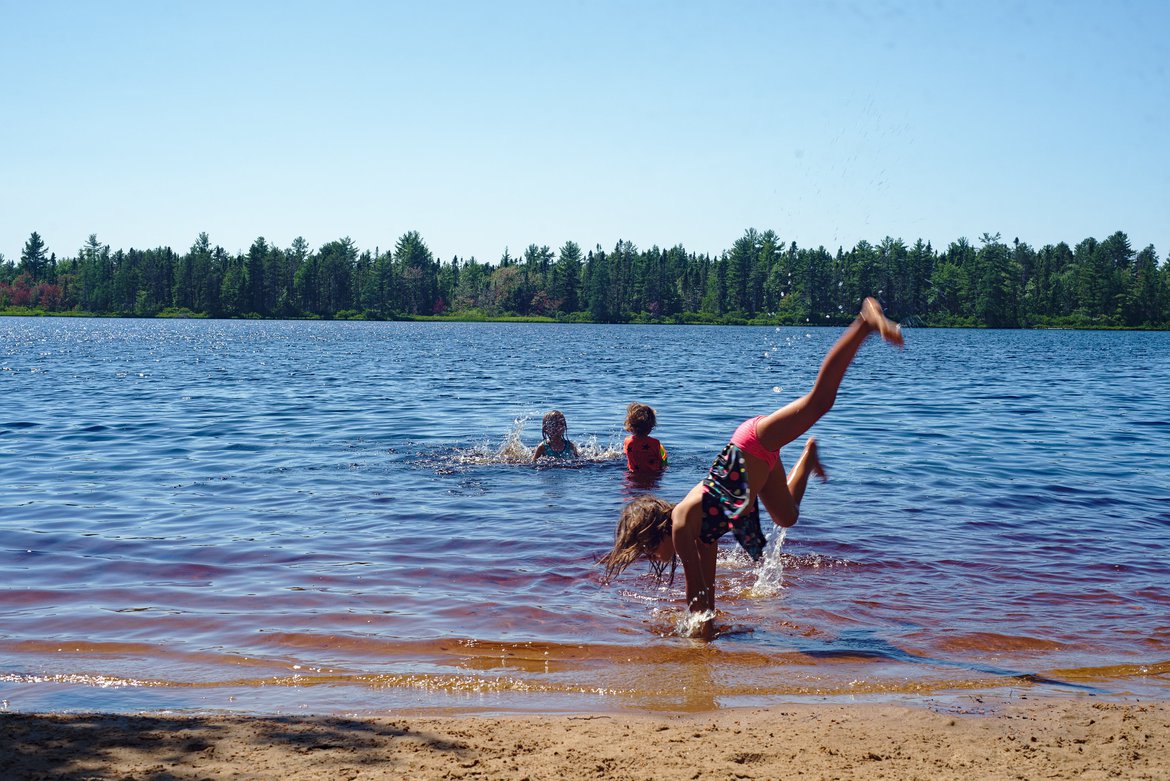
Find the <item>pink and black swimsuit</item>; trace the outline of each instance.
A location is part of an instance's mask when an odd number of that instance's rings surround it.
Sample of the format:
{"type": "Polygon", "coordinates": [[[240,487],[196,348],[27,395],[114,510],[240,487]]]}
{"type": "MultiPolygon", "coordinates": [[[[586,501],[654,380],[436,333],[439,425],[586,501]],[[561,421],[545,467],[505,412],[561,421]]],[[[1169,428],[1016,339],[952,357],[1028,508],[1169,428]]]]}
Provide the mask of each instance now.
{"type": "Polygon", "coordinates": [[[756,428],[758,423],[764,416],[760,415],[745,421],[739,425],[731,437],[730,442],[739,447],[742,451],[750,454],[766,462],[769,470],[773,469],[779,458],[779,450],[768,450],[758,438],[756,428]]]}
{"type": "Polygon", "coordinates": [[[736,430],[729,443],[717,457],[708,474],[702,481],[702,519],[699,538],[706,543],[714,543],[729,530],[753,560],[760,560],[767,541],[762,531],[757,500],[748,501],[750,493],[746,464],[743,454],[748,452],[766,462],[771,470],[779,459],[779,452],[766,449],[756,435],[756,424],[760,416],[745,421],[736,430]]]}

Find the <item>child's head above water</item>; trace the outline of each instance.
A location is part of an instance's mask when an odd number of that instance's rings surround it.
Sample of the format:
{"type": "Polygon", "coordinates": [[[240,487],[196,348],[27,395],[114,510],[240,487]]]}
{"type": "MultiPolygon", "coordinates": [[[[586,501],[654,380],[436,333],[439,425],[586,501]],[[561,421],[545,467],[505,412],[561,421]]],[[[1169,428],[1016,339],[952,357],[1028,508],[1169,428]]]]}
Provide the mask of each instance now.
{"type": "Polygon", "coordinates": [[[624,429],[638,436],[648,436],[656,425],[656,415],[654,409],[644,404],[633,402],[628,406],[624,429]]]}
{"type": "Polygon", "coordinates": [[[546,439],[563,438],[567,430],[567,423],[564,414],[558,410],[552,410],[544,415],[542,421],[542,436],[546,439]]]}
{"type": "MultiPolygon", "coordinates": [[[[671,533],[673,504],[651,495],[640,495],[631,500],[624,508],[618,522],[613,549],[599,560],[606,568],[604,579],[607,583],[642,557],[648,559],[655,574],[660,578],[667,562],[654,559],[653,555],[671,533]]],[[[673,582],[677,557],[671,557],[671,581],[673,582]]]]}

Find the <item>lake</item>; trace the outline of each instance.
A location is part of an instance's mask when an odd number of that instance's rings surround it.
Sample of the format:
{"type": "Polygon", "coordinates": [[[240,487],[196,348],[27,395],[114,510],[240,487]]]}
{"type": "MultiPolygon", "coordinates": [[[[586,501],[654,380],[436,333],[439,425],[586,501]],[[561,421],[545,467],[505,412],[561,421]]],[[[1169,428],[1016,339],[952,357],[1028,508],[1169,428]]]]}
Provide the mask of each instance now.
{"type": "MultiPolygon", "coordinates": [[[[807,699],[951,698],[985,690],[1026,695],[1167,698],[1170,686],[1170,333],[907,329],[905,351],[869,340],[847,375],[833,410],[814,429],[831,480],[810,483],[798,525],[773,537],[763,563],[755,567],[727,535],[721,547],[717,591],[719,637],[707,643],[681,633],[683,577],[660,583],[639,563],[607,587],[595,560],[608,549],[622,504],[645,490],[675,502],[701,478],[738,423],[806,393],[838,328],[0,318],[0,708],[19,711],[225,711],[260,713],[695,711],[807,699]],[[655,407],[671,466],[648,486],[629,478],[620,450],[625,407],[634,399],[655,407]],[[581,460],[531,464],[542,413],[562,409],[581,460]]],[[[783,451],[786,465],[799,455],[800,440],[783,451]]]]}

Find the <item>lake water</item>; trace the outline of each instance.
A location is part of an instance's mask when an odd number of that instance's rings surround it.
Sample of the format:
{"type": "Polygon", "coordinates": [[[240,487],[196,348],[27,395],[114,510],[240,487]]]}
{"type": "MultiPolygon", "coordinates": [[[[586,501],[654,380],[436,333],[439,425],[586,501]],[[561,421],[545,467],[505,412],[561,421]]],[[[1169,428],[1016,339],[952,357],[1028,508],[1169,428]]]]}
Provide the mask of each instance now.
{"type": "MultiPolygon", "coordinates": [[[[1170,686],[1170,333],[908,330],[904,352],[870,339],[847,376],[834,409],[814,428],[831,481],[810,483],[799,524],[773,539],[764,564],[755,568],[727,537],[721,547],[717,592],[719,637],[708,643],[681,635],[682,581],[658,583],[638,564],[607,588],[595,560],[608,549],[622,503],[648,489],[674,502],[699,480],[738,423],[804,394],[838,329],[419,323],[191,321],[0,318],[0,708],[23,711],[201,710],[251,713],[684,711],[817,698],[953,697],[978,692],[1165,699],[1170,686]],[[672,465],[654,486],[632,483],[620,452],[625,406],[634,399],[654,405],[672,465]],[[582,460],[532,466],[542,412],[563,410],[582,460]]],[[[800,441],[783,453],[793,463],[800,441]]]]}

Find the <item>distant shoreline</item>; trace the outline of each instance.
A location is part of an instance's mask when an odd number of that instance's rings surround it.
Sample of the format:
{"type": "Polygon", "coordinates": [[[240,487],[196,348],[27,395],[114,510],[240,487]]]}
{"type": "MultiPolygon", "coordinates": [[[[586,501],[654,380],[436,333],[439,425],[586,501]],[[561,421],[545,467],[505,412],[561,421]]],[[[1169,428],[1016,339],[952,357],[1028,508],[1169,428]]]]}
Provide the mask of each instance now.
{"type": "MultiPolygon", "coordinates": [[[[664,319],[636,318],[624,321],[598,322],[578,317],[560,318],[543,316],[411,315],[382,319],[360,316],[345,318],[301,318],[217,317],[199,313],[163,313],[153,316],[90,313],[86,312],[52,312],[10,307],[0,310],[0,317],[113,319],[140,320],[192,319],[205,320],[285,322],[418,322],[592,324],[598,325],[727,326],[839,328],[848,324],[849,320],[812,324],[760,318],[716,318],[699,316],[664,319]]],[[[1012,329],[993,329],[987,326],[958,323],[918,323],[903,326],[919,329],[1012,330],[1125,331],[1165,332],[1169,327],[1101,325],[1064,325],[1038,324],[1012,329]]]]}

